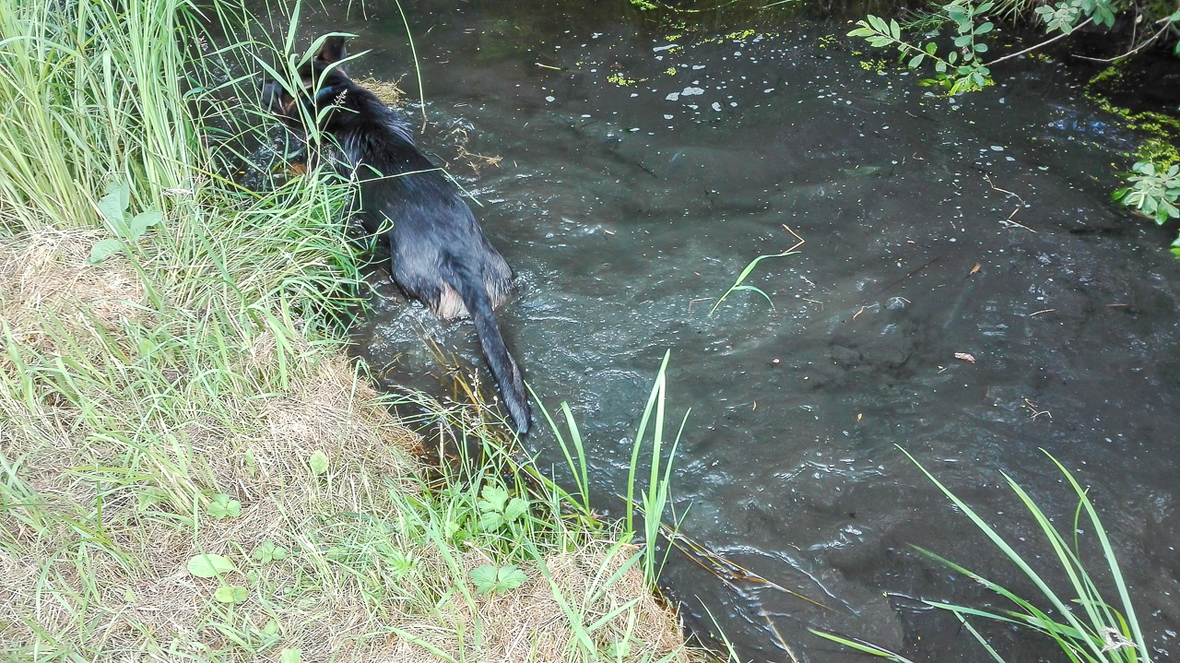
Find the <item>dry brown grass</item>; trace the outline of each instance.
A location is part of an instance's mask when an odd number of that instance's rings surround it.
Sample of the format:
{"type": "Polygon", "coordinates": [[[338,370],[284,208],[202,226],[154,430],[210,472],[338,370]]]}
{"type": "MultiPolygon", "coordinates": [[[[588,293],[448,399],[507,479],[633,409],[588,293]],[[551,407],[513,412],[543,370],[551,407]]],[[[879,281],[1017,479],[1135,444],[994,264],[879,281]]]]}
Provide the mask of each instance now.
{"type": "Polygon", "coordinates": [[[382,103],[392,106],[398,104],[404,95],[404,93],[400,88],[400,81],[383,81],[370,77],[356,81],[362,86],[374,93],[382,103]]]}
{"type": "Polygon", "coordinates": [[[112,331],[129,321],[144,321],[144,291],[138,275],[121,255],[115,254],[99,265],[87,265],[90,248],[98,239],[97,233],[43,230],[0,243],[0,313],[15,337],[21,341],[46,352],[59,352],[56,324],[46,328],[46,322],[59,322],[70,327],[88,327],[97,323],[112,331]]]}

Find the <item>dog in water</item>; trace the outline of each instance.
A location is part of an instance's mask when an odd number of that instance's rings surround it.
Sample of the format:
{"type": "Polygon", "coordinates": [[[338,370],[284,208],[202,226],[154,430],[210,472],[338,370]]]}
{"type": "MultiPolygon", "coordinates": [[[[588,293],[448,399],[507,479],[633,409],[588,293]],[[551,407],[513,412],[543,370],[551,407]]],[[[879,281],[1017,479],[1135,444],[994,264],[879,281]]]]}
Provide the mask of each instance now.
{"type": "Polygon", "coordinates": [[[373,235],[386,228],[393,280],[408,297],[419,300],[441,319],[450,319],[470,314],[481,346],[516,431],[524,435],[530,426],[530,412],[521,372],[507,348],[493,311],[511,294],[513,274],[505,259],[493,248],[469,208],[441,172],[415,146],[411,129],[399,113],[385,106],[374,94],[353,82],[339,64],[346,56],[345,39],[328,37],[317,56],[300,68],[300,87],[294,96],[275,80],[266,84],[262,97],[268,110],[294,129],[306,131],[303,118],[310,118],[338,145],[340,168],[354,174],[359,181],[359,199],[356,211],[365,230],[373,235]]]}

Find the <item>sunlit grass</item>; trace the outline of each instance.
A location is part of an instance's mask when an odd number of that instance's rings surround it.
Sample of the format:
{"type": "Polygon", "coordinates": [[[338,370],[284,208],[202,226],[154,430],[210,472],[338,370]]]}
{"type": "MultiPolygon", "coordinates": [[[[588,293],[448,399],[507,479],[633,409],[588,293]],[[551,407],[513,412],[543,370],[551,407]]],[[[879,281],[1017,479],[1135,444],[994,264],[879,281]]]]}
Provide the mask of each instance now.
{"type": "Polygon", "coordinates": [[[516,452],[498,444],[494,428],[471,424],[471,408],[419,408],[433,428],[484,450],[424,474],[412,459],[422,438],[389,412],[406,404],[375,393],[365,369],[344,357],[344,325],[363,292],[354,246],[346,238],[341,216],[350,188],[325,169],[249,191],[235,180],[238,169],[268,174],[246,154],[271,140],[254,98],[261,61],[294,64],[294,27],[274,46],[239,4],[196,5],[178,0],[139,2],[0,0],[0,412],[0,660],[11,661],[166,659],[199,661],[400,660],[433,652],[443,660],[683,661],[687,655],[671,615],[655,604],[639,570],[643,557],[607,525],[568,514],[577,508],[527,464],[506,462],[516,452]],[[225,22],[240,38],[223,45],[203,29],[204,21],[225,22]]]}

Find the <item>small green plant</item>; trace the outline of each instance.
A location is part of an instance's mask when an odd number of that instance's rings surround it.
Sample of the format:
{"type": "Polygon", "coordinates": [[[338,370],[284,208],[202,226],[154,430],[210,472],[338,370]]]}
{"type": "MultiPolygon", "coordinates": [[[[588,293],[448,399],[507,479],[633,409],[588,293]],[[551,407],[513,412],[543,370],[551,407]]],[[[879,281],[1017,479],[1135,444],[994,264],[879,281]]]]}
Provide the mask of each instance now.
{"type": "Polygon", "coordinates": [[[935,76],[925,82],[942,86],[949,95],[978,90],[992,84],[991,67],[1000,62],[1039,48],[1073,31],[1084,23],[1095,22],[1112,28],[1114,21],[1114,6],[1110,0],[1071,0],[1053,5],[1036,3],[1001,2],[1001,7],[991,0],[976,4],[971,0],[955,0],[924,16],[915,24],[927,29],[930,36],[945,24],[951,27],[952,48],[944,51],[935,40],[921,44],[903,37],[901,27],[896,20],[887,21],[874,15],[867,15],[847,36],[863,38],[875,47],[894,47],[910,69],[915,69],[928,59],[934,63],[935,76]],[[994,23],[984,19],[993,12],[1018,13],[1028,6],[1036,6],[1035,13],[1043,22],[1047,33],[1060,32],[1058,36],[1025,50],[988,61],[981,59],[990,48],[984,37],[994,32],[994,23]]]}
{"type": "Polygon", "coordinates": [[[219,520],[228,517],[236,517],[240,515],[241,507],[241,501],[233,499],[227,494],[216,494],[212,498],[210,503],[207,508],[207,513],[212,517],[219,520]]]}
{"type": "Polygon", "coordinates": [[[988,44],[976,40],[994,29],[994,23],[984,22],[976,25],[976,20],[994,7],[992,1],[976,5],[964,0],[956,0],[940,8],[945,21],[953,24],[955,34],[953,42],[955,48],[940,56],[938,44],[932,40],[923,45],[915,45],[903,39],[900,26],[896,20],[888,21],[870,14],[856,24],[860,27],[849,32],[848,36],[865,38],[874,47],[895,46],[903,60],[907,59],[907,68],[916,69],[928,58],[934,62],[935,78],[928,80],[943,85],[950,95],[981,89],[991,83],[990,70],[979,56],[988,50],[988,44]]]}
{"type": "Polygon", "coordinates": [[[220,603],[233,604],[237,604],[245,602],[248,596],[247,588],[239,586],[223,585],[216,590],[214,594],[214,599],[220,603]]]}
{"type": "Polygon", "coordinates": [[[127,211],[130,205],[130,186],[124,178],[109,185],[105,194],[97,204],[98,211],[116,237],[101,240],[92,247],[89,259],[89,264],[99,264],[108,256],[123,249],[125,243],[134,244],[144,235],[147,229],[159,223],[163,218],[163,212],[154,209],[142,212],[132,217],[128,216],[127,211]]]}
{"type": "Polygon", "coordinates": [[[480,499],[477,503],[480,513],[480,528],[485,531],[494,531],[513,523],[528,511],[528,501],[520,497],[513,497],[509,499],[508,491],[503,488],[492,485],[488,485],[483,488],[480,499]]]}
{"type": "Polygon", "coordinates": [[[527,580],[527,576],[516,566],[511,564],[503,566],[484,565],[473,569],[470,573],[470,578],[475,586],[477,594],[501,593],[520,586],[527,580]]]}
{"type": "Polygon", "coordinates": [[[329,468],[329,463],[327,455],[322,450],[316,450],[308,459],[308,465],[314,475],[318,476],[322,476],[326,474],[329,468]]]}
{"type": "MultiPolygon", "coordinates": [[[[1113,198],[1149,217],[1153,218],[1157,224],[1163,224],[1171,218],[1180,218],[1180,211],[1177,207],[1177,202],[1180,197],[1180,164],[1161,166],[1149,161],[1139,161],[1132,166],[1132,171],[1137,174],[1127,177],[1130,186],[1120,189],[1113,194],[1113,198]]],[[[1180,238],[1173,246],[1180,247],[1180,238]]]]}
{"type": "MultiPolygon", "coordinates": [[[[988,610],[935,601],[924,601],[929,607],[952,612],[995,660],[1001,663],[1005,660],[970,622],[973,617],[1008,625],[1025,627],[1050,637],[1074,663],[1151,663],[1150,653],[1140,628],[1121,569],[1105,530],[1085,490],[1063,465],[1046,452],[1076,494],[1078,501],[1068,538],[1060,533],[1051,520],[1012,478],[1004,473],[1004,478],[1041,531],[1068,583],[1066,592],[1053,588],[1029,561],[963,501],[906,452],[902,451],[1038,589],[1047,606],[1042,608],[997,583],[921,547],[914,546],[920,553],[981,584],[1010,602],[1016,610],[988,610]],[[1118,594],[1118,604],[1109,601],[1099,593],[1098,584],[1082,564],[1082,534],[1087,522],[1092,535],[1097,539],[1109,577],[1118,594]]],[[[902,663],[910,662],[897,654],[858,639],[812,630],[813,634],[862,652],[902,663]]]]}
{"type": "Polygon", "coordinates": [[[1070,34],[1079,23],[1083,16],[1094,17],[1099,24],[1112,27],[1114,22],[1114,7],[1110,2],[1101,0],[1069,0],[1069,2],[1059,1],[1052,5],[1046,4],[1035,8],[1034,12],[1045,24],[1047,32],[1059,31],[1064,34],[1070,34]]]}
{"type": "Polygon", "coordinates": [[[288,553],[287,549],[270,540],[266,540],[253,551],[252,556],[255,560],[261,564],[267,564],[273,561],[283,560],[287,557],[288,553]]]}

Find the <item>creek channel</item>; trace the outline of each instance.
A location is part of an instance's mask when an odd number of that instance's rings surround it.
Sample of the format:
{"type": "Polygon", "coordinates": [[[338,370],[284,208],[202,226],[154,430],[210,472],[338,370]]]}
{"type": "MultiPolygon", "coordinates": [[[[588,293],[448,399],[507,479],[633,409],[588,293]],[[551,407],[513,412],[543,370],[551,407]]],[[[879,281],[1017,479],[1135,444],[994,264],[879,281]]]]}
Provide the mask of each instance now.
{"type": "MultiPolygon", "coordinates": [[[[546,408],[568,400],[586,441],[594,495],[622,493],[636,424],[665,351],[669,349],[669,427],[691,408],[675,462],[672,491],[684,535],[770,582],[723,579],[678,555],[671,556],[661,582],[693,631],[709,637],[713,618],[747,661],[791,661],[832,662],[866,660],[807,633],[810,626],[861,637],[920,661],[990,661],[952,615],[927,607],[922,599],[1007,608],[984,588],[914,551],[920,545],[1032,598],[1036,591],[898,449],[903,447],[1032,559],[1052,569],[1051,552],[1001,473],[1021,484],[1068,535],[1077,499],[1042,449],[1074,472],[1100,508],[1157,660],[1172,659],[1180,620],[1178,498],[1180,267],[1168,252],[1169,233],[1112,205],[1113,167],[1137,139],[1115,127],[1063,68],[1021,58],[999,72],[998,85],[954,100],[935,96],[881,53],[843,36],[850,26],[754,13],[683,25],[651,18],[620,3],[403,1],[418,52],[429,124],[418,140],[481,202],[472,209],[519,277],[519,298],[498,313],[510,346],[546,408]],[[763,260],[745,281],[764,292],[738,291],[710,311],[750,261],[792,247],[793,231],[806,240],[796,255],[763,260]]],[[[384,382],[446,394],[424,336],[483,372],[470,324],[439,324],[385,281],[355,332],[358,350],[384,382]]],[[[360,10],[304,16],[303,44],[331,29],[355,33],[353,74],[400,81],[410,100],[419,97],[413,61],[396,3],[374,0],[360,10]]],[[[998,649],[1022,660],[1063,660],[1033,634],[977,623],[998,649]]],[[[524,443],[542,467],[565,465],[541,418],[524,443]]],[[[404,112],[421,124],[421,109],[411,102],[404,112]]],[[[599,507],[619,515],[619,504],[603,498],[599,507]]]]}

